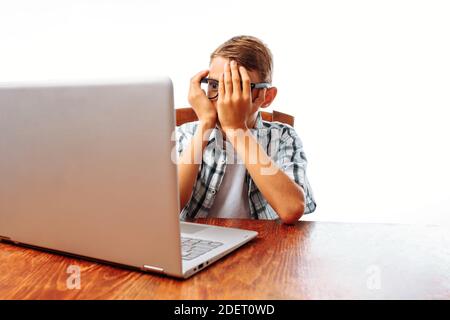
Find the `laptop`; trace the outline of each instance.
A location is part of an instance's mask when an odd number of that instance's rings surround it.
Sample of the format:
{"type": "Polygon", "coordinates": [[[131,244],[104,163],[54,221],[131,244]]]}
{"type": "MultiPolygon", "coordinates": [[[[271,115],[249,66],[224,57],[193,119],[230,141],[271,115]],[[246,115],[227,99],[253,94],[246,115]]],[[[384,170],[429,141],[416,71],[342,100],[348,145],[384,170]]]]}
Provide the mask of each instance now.
{"type": "Polygon", "coordinates": [[[175,123],[172,81],[166,77],[157,77],[146,80],[0,84],[0,239],[7,242],[98,261],[181,278],[187,278],[258,236],[257,232],[209,225],[180,222],[178,188],[174,129],[175,123]]]}

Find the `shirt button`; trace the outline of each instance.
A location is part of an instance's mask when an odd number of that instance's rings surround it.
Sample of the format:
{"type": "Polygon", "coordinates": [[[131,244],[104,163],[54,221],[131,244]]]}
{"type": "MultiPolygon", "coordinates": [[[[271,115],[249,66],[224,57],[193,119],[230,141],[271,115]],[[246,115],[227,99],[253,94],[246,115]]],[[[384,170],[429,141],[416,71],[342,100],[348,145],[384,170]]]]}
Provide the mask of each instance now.
{"type": "Polygon", "coordinates": [[[210,193],[213,195],[217,194],[216,193],[216,190],[212,189],[211,191],[210,189],[210,193]]]}
{"type": "Polygon", "coordinates": [[[221,159],[220,163],[222,164],[226,163],[226,159],[221,159]]]}

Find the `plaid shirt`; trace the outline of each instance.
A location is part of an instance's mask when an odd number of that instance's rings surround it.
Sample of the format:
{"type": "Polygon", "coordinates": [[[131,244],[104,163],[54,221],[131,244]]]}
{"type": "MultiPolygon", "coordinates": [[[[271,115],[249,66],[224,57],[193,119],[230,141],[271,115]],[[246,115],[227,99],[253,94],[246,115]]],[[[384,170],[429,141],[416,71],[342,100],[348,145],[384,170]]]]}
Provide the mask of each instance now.
{"type": "MultiPolygon", "coordinates": [[[[260,113],[258,113],[255,128],[249,130],[256,137],[258,142],[280,169],[299,185],[303,188],[305,196],[305,214],[315,211],[316,205],[306,174],[307,161],[301,140],[291,126],[277,122],[268,122],[261,119],[260,113]]],[[[227,153],[223,148],[223,139],[221,131],[216,127],[212,131],[203,153],[202,163],[199,167],[199,172],[189,201],[180,213],[180,219],[193,218],[206,218],[221,184],[226,169],[227,153]]],[[[253,219],[278,219],[279,217],[258,189],[247,170],[246,172],[245,183],[247,184],[250,213],[253,219]]],[[[184,124],[176,128],[176,141],[177,151],[179,157],[194,135],[199,121],[184,124]]]]}

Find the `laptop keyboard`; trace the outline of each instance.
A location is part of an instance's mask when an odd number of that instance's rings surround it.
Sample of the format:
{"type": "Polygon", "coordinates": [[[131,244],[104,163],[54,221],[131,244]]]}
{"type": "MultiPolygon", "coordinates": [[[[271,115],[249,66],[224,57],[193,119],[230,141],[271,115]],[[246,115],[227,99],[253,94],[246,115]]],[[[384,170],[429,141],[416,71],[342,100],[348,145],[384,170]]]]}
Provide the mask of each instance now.
{"type": "Polygon", "coordinates": [[[183,260],[191,260],[200,256],[222,245],[224,243],[205,240],[191,238],[185,237],[181,237],[182,257],[183,260]]]}

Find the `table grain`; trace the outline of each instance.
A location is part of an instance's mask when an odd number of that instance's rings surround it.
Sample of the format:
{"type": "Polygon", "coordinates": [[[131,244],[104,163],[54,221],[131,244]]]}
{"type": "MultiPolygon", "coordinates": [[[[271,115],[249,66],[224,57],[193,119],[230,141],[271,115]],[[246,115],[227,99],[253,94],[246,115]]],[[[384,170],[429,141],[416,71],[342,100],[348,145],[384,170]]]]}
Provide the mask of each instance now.
{"type": "Polygon", "coordinates": [[[257,238],[187,280],[180,280],[164,276],[135,271],[0,242],[0,299],[450,299],[450,237],[448,228],[437,226],[420,226],[412,225],[317,222],[300,221],[294,225],[284,225],[277,221],[229,219],[199,219],[195,222],[254,230],[260,233],[257,238]],[[81,273],[80,289],[69,289],[66,281],[70,275],[67,271],[70,265],[79,266],[81,273]]]}

